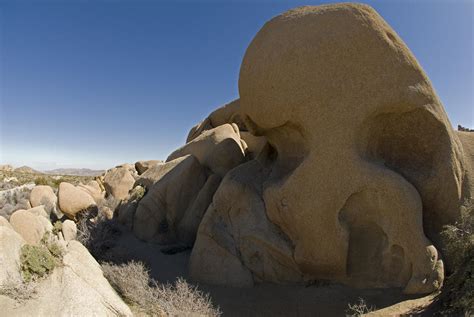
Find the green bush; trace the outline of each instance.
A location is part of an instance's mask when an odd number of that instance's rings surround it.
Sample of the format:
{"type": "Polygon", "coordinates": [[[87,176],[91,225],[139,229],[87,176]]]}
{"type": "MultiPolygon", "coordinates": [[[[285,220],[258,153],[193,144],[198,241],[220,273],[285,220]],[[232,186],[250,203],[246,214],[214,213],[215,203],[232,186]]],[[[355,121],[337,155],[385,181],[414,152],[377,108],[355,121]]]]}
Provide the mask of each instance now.
{"type": "Polygon", "coordinates": [[[453,273],[446,278],[439,300],[441,301],[441,313],[444,315],[461,315],[470,316],[474,311],[474,205],[471,205],[462,210],[461,219],[453,225],[445,226],[442,235],[445,246],[444,253],[453,263],[453,273]]]}
{"type": "Polygon", "coordinates": [[[56,260],[48,249],[42,246],[24,245],[21,249],[21,269],[24,280],[28,282],[38,277],[42,277],[49,273],[52,269],[53,270],[56,264],[56,260]]]}
{"type": "Polygon", "coordinates": [[[62,231],[62,222],[58,220],[58,221],[55,222],[53,226],[53,232],[55,235],[59,235],[57,234],[62,231]]]}
{"type": "Polygon", "coordinates": [[[135,186],[137,187],[133,188],[130,194],[130,200],[134,200],[138,201],[142,199],[146,192],[144,187],[140,186],[135,186]]]}
{"type": "Polygon", "coordinates": [[[37,185],[49,185],[49,182],[47,178],[42,176],[35,178],[34,182],[36,186],[37,185]]]}

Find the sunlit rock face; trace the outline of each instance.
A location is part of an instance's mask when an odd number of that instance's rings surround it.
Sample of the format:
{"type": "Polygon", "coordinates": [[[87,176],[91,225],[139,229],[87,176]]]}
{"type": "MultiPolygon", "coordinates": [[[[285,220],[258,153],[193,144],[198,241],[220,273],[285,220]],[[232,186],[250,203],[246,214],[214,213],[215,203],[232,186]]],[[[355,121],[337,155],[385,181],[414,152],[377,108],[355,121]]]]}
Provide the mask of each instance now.
{"type": "Polygon", "coordinates": [[[402,287],[408,293],[428,293],[441,287],[444,271],[439,252],[439,233],[443,225],[454,222],[459,215],[460,206],[473,194],[466,173],[462,146],[452,129],[442,105],[423,70],[401,39],[371,7],[355,3],[296,8],[267,21],[248,47],[241,68],[239,81],[240,101],[239,115],[252,135],[265,137],[269,144],[255,159],[233,169],[225,175],[200,225],[190,262],[190,274],[198,281],[243,286],[262,281],[289,283],[320,279],[336,281],[359,287],[402,287]]]}

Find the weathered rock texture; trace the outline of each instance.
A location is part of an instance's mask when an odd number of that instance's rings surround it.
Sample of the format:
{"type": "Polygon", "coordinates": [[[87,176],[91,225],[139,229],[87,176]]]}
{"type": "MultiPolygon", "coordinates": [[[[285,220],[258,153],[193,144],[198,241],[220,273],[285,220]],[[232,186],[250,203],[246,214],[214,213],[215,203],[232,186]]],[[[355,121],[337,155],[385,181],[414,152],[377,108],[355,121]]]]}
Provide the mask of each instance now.
{"type": "Polygon", "coordinates": [[[69,220],[65,220],[62,224],[62,228],[61,229],[63,236],[66,241],[75,240],[77,236],[77,227],[75,223],[73,221],[69,220]]]}
{"type": "Polygon", "coordinates": [[[259,281],[269,281],[281,283],[320,279],[337,281],[360,287],[402,287],[408,293],[427,293],[438,289],[443,279],[443,264],[433,243],[439,247],[439,233],[443,225],[454,222],[459,215],[460,206],[472,192],[468,180],[462,147],[449,122],[443,107],[423,70],[401,39],[371,7],[357,4],[339,4],[313,7],[303,7],[288,11],[266,23],[253,40],[245,54],[239,77],[240,116],[253,136],[264,136],[269,143],[255,160],[238,167],[225,176],[200,226],[191,258],[190,271],[195,279],[219,284],[250,285],[259,281]]]}
{"type": "MultiPolygon", "coordinates": [[[[66,253],[63,258],[62,265],[55,268],[53,272],[45,279],[40,281],[36,288],[36,293],[33,298],[19,305],[13,300],[5,296],[0,296],[0,305],[5,316],[132,316],[130,309],[116,293],[102,274],[101,267],[89,253],[86,248],[76,241],[69,241],[66,253]]],[[[11,255],[11,259],[19,260],[19,254],[15,257],[11,255]]],[[[0,227],[0,243],[1,241],[3,227],[0,227]]],[[[15,246],[15,250],[20,247],[15,246]]],[[[4,270],[0,268],[0,273],[4,270]]]]}
{"type": "MultiPolygon", "coordinates": [[[[214,185],[205,185],[209,175],[207,170],[193,155],[188,155],[167,163],[162,167],[169,172],[163,174],[148,190],[147,194],[141,199],[134,214],[133,230],[136,236],[142,240],[156,242],[162,244],[171,244],[179,242],[179,238],[178,228],[183,218],[186,219],[186,223],[194,223],[193,217],[199,217],[198,223],[204,213],[202,201],[210,201],[213,194],[208,188],[214,185]],[[169,170],[166,165],[173,166],[169,170]]],[[[194,237],[190,238],[186,236],[187,242],[191,239],[194,243],[194,237]]]]}
{"type": "Polygon", "coordinates": [[[10,218],[10,223],[14,230],[21,235],[24,240],[29,244],[38,245],[46,232],[52,232],[53,227],[49,220],[42,215],[36,214],[32,212],[25,210],[18,210],[13,213],[10,218]]]}
{"type": "Polygon", "coordinates": [[[50,213],[56,211],[57,200],[58,200],[53,190],[50,186],[38,185],[31,190],[30,197],[30,202],[32,207],[36,207],[42,205],[44,206],[49,215],[50,213]]]}
{"type": "Polygon", "coordinates": [[[1,225],[0,225],[0,287],[5,284],[13,282],[20,283],[22,279],[20,273],[20,256],[21,248],[25,243],[24,239],[16,232],[10,227],[1,225]]]}
{"type": "Polygon", "coordinates": [[[114,168],[108,171],[107,172],[104,179],[104,183],[106,191],[118,199],[126,199],[128,195],[130,189],[132,189],[135,182],[135,179],[127,166],[122,166],[120,167],[114,168]]]}
{"type": "Polygon", "coordinates": [[[240,138],[239,130],[236,124],[225,124],[216,128],[206,131],[179,149],[175,151],[167,158],[167,162],[186,155],[191,154],[198,159],[200,163],[208,168],[214,173],[223,176],[231,169],[243,162],[245,154],[246,145],[240,138]]]}
{"type": "Polygon", "coordinates": [[[186,142],[188,143],[200,135],[205,131],[215,128],[228,123],[234,123],[241,129],[247,130],[241,119],[239,114],[240,110],[240,101],[237,99],[217,109],[211,113],[208,117],[198,124],[192,128],[188,134],[186,142]]]}
{"type": "Polygon", "coordinates": [[[77,213],[87,210],[96,206],[96,203],[91,195],[84,190],[78,188],[71,184],[66,182],[62,182],[59,186],[58,193],[59,206],[62,212],[70,218],[75,219],[77,213]]]}
{"type": "Polygon", "coordinates": [[[87,193],[92,196],[95,202],[97,203],[103,199],[104,199],[105,195],[105,191],[102,191],[101,187],[97,181],[93,180],[86,184],[82,184],[82,183],[77,186],[77,188],[83,190],[87,193]]]}
{"type": "Polygon", "coordinates": [[[139,161],[135,163],[135,168],[138,174],[140,175],[150,168],[163,163],[162,161],[158,160],[149,160],[145,161],[139,161]]]}

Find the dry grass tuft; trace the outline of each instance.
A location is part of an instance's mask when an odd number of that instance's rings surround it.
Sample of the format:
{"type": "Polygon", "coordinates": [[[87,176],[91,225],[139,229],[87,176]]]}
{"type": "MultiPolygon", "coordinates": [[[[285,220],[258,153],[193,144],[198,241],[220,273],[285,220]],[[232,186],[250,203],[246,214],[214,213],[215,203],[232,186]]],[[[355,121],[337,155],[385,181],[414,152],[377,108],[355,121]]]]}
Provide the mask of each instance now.
{"type": "Polygon", "coordinates": [[[347,316],[352,316],[357,317],[362,316],[375,310],[376,308],[372,306],[369,307],[363,298],[359,298],[358,302],[354,304],[348,304],[348,309],[346,310],[347,316]]]}
{"type": "Polygon", "coordinates": [[[77,224],[77,240],[83,244],[89,251],[97,261],[109,261],[120,262],[124,259],[115,259],[115,255],[110,252],[108,252],[117,245],[117,242],[122,233],[121,229],[115,220],[110,220],[98,217],[95,221],[92,221],[86,217],[82,217],[77,224]]]}
{"type": "Polygon", "coordinates": [[[106,263],[102,264],[104,274],[110,283],[128,304],[132,306],[136,313],[148,315],[168,316],[188,316],[192,315],[205,316],[221,316],[220,310],[212,305],[209,295],[205,294],[196,287],[188,284],[184,279],[178,279],[174,285],[167,284],[161,285],[149,278],[149,273],[142,263],[132,261],[125,264],[117,265],[106,263]]]}

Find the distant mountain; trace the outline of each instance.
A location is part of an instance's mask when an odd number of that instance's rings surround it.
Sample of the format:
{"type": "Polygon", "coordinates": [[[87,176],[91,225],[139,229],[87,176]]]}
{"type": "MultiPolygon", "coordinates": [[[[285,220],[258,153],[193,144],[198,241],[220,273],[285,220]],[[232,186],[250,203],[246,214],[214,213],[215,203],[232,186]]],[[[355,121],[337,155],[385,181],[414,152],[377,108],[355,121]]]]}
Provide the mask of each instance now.
{"type": "Polygon", "coordinates": [[[97,176],[102,174],[106,171],[102,170],[93,170],[85,168],[59,168],[61,169],[57,169],[45,171],[43,172],[47,174],[62,175],[83,176],[97,176]]]}
{"type": "Polygon", "coordinates": [[[42,174],[42,172],[36,170],[30,167],[26,166],[20,166],[22,167],[15,168],[14,171],[15,172],[21,173],[36,174],[42,174]]]}

